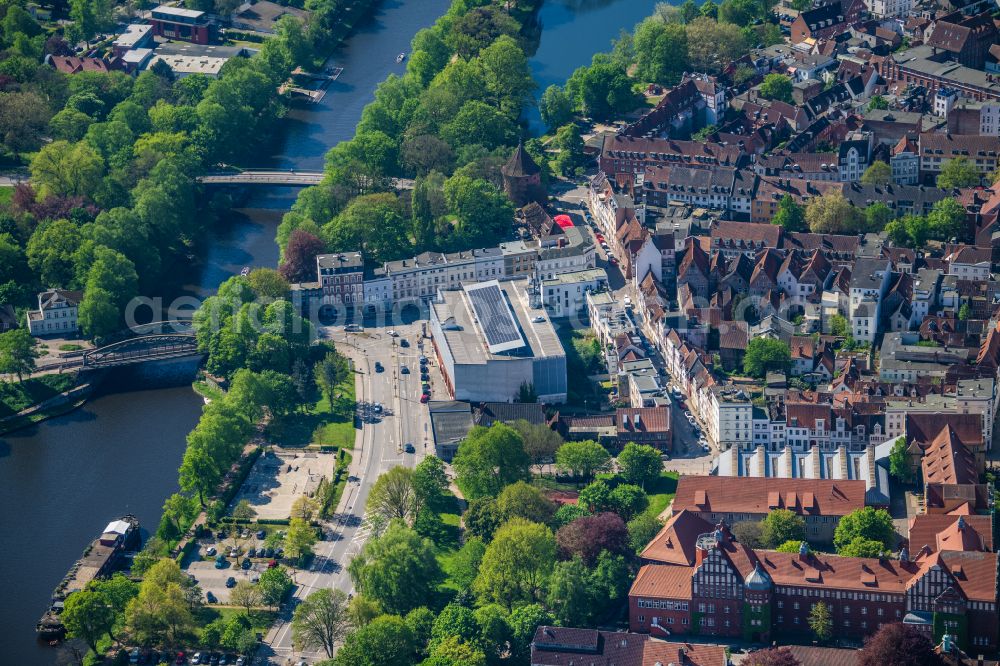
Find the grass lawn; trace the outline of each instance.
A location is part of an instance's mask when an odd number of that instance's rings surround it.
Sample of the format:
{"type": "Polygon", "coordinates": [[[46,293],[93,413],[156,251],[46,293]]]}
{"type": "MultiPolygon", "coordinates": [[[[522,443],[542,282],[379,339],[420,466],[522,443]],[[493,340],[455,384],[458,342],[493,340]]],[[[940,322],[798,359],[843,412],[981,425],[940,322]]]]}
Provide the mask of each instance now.
{"type": "Polygon", "coordinates": [[[531,480],[532,485],[544,491],[568,491],[572,492],[581,490],[582,485],[570,482],[561,482],[549,476],[533,476],[531,480]]]}
{"type": "Polygon", "coordinates": [[[69,389],[77,384],[77,374],[52,374],[26,379],[22,382],[14,381],[0,384],[0,417],[9,416],[69,389]]]}
{"type": "Polygon", "coordinates": [[[225,394],[221,389],[206,382],[202,381],[195,381],[192,388],[200,395],[213,401],[222,399],[225,394]]]}
{"type": "Polygon", "coordinates": [[[10,186],[0,186],[0,205],[9,205],[12,200],[14,192],[14,188],[10,186]]]}
{"type": "Polygon", "coordinates": [[[353,374],[340,386],[340,393],[332,406],[324,395],[305,412],[297,412],[271,423],[267,430],[268,435],[275,444],[284,447],[304,448],[310,445],[353,449],[355,438],[354,416],[355,406],[355,378],[353,374]]]}
{"type": "Polygon", "coordinates": [[[659,480],[646,489],[649,497],[649,506],[646,512],[654,517],[658,517],[666,508],[673,498],[675,494],[679,475],[677,472],[670,471],[661,473],[659,480]]]}
{"type": "Polygon", "coordinates": [[[443,529],[433,539],[436,549],[436,558],[443,571],[448,575],[441,587],[449,590],[460,591],[461,587],[452,578],[452,563],[459,549],[460,526],[461,518],[458,501],[452,496],[449,504],[439,515],[443,524],[443,529]]]}

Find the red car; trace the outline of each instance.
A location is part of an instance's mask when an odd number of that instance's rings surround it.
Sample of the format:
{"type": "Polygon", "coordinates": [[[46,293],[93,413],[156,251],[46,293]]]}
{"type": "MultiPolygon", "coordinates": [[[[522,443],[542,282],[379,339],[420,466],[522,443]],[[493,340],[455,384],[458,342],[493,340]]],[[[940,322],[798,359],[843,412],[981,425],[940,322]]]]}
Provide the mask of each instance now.
{"type": "Polygon", "coordinates": [[[420,399],[420,403],[422,404],[426,404],[429,400],[430,396],[426,393],[421,395],[420,399]]]}
{"type": "Polygon", "coordinates": [[[267,567],[268,569],[272,569],[278,566],[278,564],[276,560],[273,559],[268,562],[267,567]]]}
{"type": "Polygon", "coordinates": [[[185,653],[181,652],[179,652],[176,657],[175,662],[175,664],[185,664],[186,660],[185,653]]]}
{"type": "Polygon", "coordinates": [[[616,266],[618,265],[618,261],[615,257],[611,256],[608,260],[611,265],[615,265],[616,266]]]}
{"type": "Polygon", "coordinates": [[[595,233],[595,237],[599,242],[603,242],[605,241],[605,237],[601,234],[599,233],[595,233]]]}

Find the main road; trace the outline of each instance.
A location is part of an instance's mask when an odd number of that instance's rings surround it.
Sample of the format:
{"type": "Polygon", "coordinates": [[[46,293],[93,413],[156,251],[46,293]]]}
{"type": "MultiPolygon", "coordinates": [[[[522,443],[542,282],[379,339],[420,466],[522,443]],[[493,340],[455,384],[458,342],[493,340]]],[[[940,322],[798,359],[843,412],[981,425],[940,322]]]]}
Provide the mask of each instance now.
{"type": "Polygon", "coordinates": [[[364,424],[357,433],[353,460],[349,470],[350,479],[333,518],[322,524],[326,539],[317,543],[313,562],[310,570],[295,572],[296,589],[292,603],[286,605],[279,620],[270,630],[265,638],[264,654],[271,664],[284,664],[295,659],[305,659],[310,662],[327,658],[324,653],[293,651],[290,622],[292,606],[317,589],[339,589],[347,593],[355,591],[345,568],[371,535],[371,526],[365,517],[365,507],[373,484],[381,474],[398,465],[413,467],[432,451],[428,409],[420,403],[421,387],[418,356],[429,342],[421,338],[420,323],[395,327],[399,337],[391,337],[386,329],[370,329],[365,333],[347,334],[340,328],[329,327],[321,330],[321,334],[335,343],[338,349],[352,360],[356,373],[357,402],[381,403],[387,414],[377,422],[364,424]],[[406,443],[413,443],[415,453],[405,453],[406,443]],[[376,372],[376,361],[384,368],[382,372],[376,372]],[[404,339],[410,346],[400,346],[404,339]],[[405,366],[410,372],[400,372],[405,366]]]}

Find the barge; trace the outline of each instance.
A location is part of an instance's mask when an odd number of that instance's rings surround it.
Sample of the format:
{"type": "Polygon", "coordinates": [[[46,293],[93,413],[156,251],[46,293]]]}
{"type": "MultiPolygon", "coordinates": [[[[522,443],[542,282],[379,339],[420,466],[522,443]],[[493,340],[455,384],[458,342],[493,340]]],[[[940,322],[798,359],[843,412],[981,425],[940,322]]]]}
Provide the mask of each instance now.
{"type": "Polygon", "coordinates": [[[49,642],[59,641],[65,637],[66,630],[59,616],[64,608],[65,600],[72,594],[83,589],[93,580],[109,577],[119,566],[126,552],[136,550],[140,544],[139,521],[134,515],[127,515],[108,524],[100,536],[89,545],[81,557],[70,569],[64,578],[53,592],[50,606],[37,623],[36,630],[39,639],[49,642]]]}

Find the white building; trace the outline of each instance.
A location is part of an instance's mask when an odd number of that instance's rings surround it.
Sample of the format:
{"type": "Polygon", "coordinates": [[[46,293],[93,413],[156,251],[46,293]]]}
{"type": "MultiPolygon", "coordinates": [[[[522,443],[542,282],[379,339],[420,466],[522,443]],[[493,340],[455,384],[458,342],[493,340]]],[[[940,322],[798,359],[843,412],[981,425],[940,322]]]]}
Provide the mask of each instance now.
{"type": "Polygon", "coordinates": [[[980,103],[980,135],[1000,136],[1000,103],[993,101],[985,101],[980,103]]]}
{"type": "Polygon", "coordinates": [[[53,289],[38,294],[39,309],[27,312],[27,323],[29,332],[34,336],[74,334],[78,331],[78,308],[83,296],[82,292],[57,289],[53,289]]]}
{"type": "Polygon", "coordinates": [[[850,282],[849,319],[854,339],[860,342],[873,342],[878,332],[881,301],[885,294],[891,275],[891,263],[886,259],[862,257],[855,262],[850,282]]]}
{"type": "Polygon", "coordinates": [[[441,290],[430,306],[430,327],[433,332],[433,342],[447,386],[454,399],[483,402],[510,402],[516,399],[523,385],[532,387],[540,402],[552,404],[565,402],[567,393],[566,355],[552,323],[541,308],[533,308],[527,299],[527,283],[522,280],[504,282],[490,281],[464,286],[461,290],[449,291],[441,290]]]}
{"type": "Polygon", "coordinates": [[[877,18],[899,17],[904,18],[909,15],[912,5],[912,0],[866,0],[866,5],[873,16],[877,18]]]}
{"type": "Polygon", "coordinates": [[[559,274],[551,279],[542,281],[541,286],[542,303],[550,317],[560,318],[572,316],[586,310],[586,293],[603,291],[608,286],[608,277],[605,269],[596,268],[579,271],[575,271],[559,274]]]}
{"type": "Polygon", "coordinates": [[[731,448],[746,448],[753,440],[753,405],[745,392],[734,387],[713,386],[708,394],[708,406],[703,412],[708,438],[717,444],[722,451],[731,448]]]}

